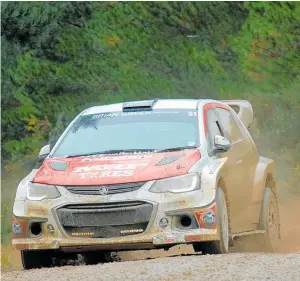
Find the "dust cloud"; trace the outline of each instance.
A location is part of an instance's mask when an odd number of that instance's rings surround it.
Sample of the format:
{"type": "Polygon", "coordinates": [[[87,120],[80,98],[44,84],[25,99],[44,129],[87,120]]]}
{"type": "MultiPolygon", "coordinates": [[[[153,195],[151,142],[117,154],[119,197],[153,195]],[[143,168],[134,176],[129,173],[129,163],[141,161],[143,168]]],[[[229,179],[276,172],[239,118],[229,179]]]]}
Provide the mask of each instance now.
{"type": "MultiPolygon", "coordinates": [[[[278,253],[289,253],[300,252],[300,218],[299,220],[300,212],[300,193],[290,192],[289,187],[282,184],[278,188],[278,192],[280,212],[281,234],[280,244],[277,250],[278,253]]],[[[161,250],[141,251],[124,252],[118,253],[122,261],[150,259],[161,257],[184,255],[195,255],[192,245],[180,245],[172,248],[168,251],[161,250]]],[[[260,237],[246,236],[244,237],[236,238],[234,247],[230,248],[230,252],[234,253],[239,252],[260,252],[264,251],[260,247],[258,242],[260,237]]]]}

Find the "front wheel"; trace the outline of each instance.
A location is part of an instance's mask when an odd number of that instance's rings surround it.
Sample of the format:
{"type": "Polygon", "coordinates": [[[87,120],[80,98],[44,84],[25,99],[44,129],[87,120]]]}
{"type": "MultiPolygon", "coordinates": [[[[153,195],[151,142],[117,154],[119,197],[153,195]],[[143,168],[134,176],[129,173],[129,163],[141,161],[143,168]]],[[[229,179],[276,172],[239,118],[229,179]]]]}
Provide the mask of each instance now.
{"type": "Polygon", "coordinates": [[[227,209],[226,198],[224,192],[221,188],[217,188],[217,196],[216,200],[217,206],[217,227],[220,238],[221,239],[216,241],[202,242],[193,244],[193,245],[195,252],[202,252],[202,254],[226,254],[228,253],[229,245],[229,230],[228,213],[227,209]]]}
{"type": "Polygon", "coordinates": [[[34,250],[22,250],[21,253],[21,259],[23,267],[26,270],[37,268],[47,267],[51,267],[55,264],[53,264],[53,260],[50,252],[45,250],[44,251],[34,250]]]}

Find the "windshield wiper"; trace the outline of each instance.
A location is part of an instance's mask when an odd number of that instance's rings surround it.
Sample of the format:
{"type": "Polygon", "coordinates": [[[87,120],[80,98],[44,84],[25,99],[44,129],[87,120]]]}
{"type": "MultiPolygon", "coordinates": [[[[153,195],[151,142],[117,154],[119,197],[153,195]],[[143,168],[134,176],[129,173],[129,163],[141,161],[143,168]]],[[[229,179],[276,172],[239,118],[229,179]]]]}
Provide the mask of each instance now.
{"type": "Polygon", "coordinates": [[[168,152],[180,150],[190,149],[194,149],[198,147],[196,146],[178,146],[180,147],[175,147],[159,150],[154,151],[157,152],[168,152]]]}
{"type": "Polygon", "coordinates": [[[118,150],[108,150],[96,152],[87,153],[83,154],[71,154],[66,156],[66,158],[72,158],[86,156],[100,155],[107,154],[120,154],[124,153],[124,154],[128,153],[145,152],[152,152],[157,150],[151,149],[120,149],[118,150]]]}

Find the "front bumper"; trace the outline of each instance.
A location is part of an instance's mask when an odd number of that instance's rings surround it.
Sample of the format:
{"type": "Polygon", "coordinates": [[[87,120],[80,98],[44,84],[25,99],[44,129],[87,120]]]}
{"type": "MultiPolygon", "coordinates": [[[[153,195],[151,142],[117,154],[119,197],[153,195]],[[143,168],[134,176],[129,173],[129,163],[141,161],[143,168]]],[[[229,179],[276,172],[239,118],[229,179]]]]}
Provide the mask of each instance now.
{"type": "Polygon", "coordinates": [[[20,250],[28,249],[32,250],[43,249],[55,249],[67,252],[77,252],[91,250],[129,250],[163,248],[167,248],[177,244],[181,244],[205,241],[213,241],[219,239],[216,220],[210,221],[205,220],[205,215],[209,213],[211,220],[211,214],[216,219],[216,207],[214,201],[214,195],[212,190],[209,196],[201,190],[178,194],[153,194],[148,191],[152,183],[148,182],[141,189],[131,192],[106,196],[98,196],[76,195],[72,194],[63,187],[58,187],[62,196],[56,199],[37,201],[24,201],[24,212],[18,214],[14,213],[13,230],[13,238],[12,243],[15,249],[20,250]],[[138,200],[143,202],[152,204],[153,208],[150,220],[146,228],[143,233],[129,235],[125,236],[102,238],[93,238],[82,235],[76,237],[70,236],[62,226],[57,214],[57,209],[70,204],[93,204],[119,202],[129,202],[138,200]],[[193,219],[193,228],[178,226],[178,219],[187,214],[193,219]],[[37,235],[32,234],[31,227],[33,223],[39,223],[41,227],[41,232],[37,235]],[[162,219],[166,219],[168,223],[162,227],[161,222],[162,219]]]}
{"type": "Polygon", "coordinates": [[[209,230],[207,231],[196,231],[185,233],[181,233],[174,231],[161,233],[140,235],[137,237],[130,236],[130,237],[114,239],[90,239],[86,238],[74,239],[53,237],[45,236],[39,239],[33,238],[29,238],[13,239],[13,245],[16,250],[36,250],[59,249],[65,252],[80,252],[94,250],[109,250],[113,251],[130,250],[143,250],[159,248],[167,248],[177,244],[185,244],[204,241],[213,241],[218,240],[217,230],[209,230]]]}

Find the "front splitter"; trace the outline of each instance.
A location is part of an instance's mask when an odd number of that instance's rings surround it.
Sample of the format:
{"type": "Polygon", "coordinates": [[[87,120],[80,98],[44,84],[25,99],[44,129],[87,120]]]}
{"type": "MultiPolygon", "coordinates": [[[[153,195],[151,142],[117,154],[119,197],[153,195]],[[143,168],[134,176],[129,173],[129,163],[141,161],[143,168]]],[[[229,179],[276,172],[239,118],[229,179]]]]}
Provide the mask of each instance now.
{"type": "Polygon", "coordinates": [[[73,247],[74,250],[86,249],[112,250],[116,251],[121,250],[129,250],[150,249],[178,244],[186,244],[194,242],[209,241],[219,240],[216,229],[200,229],[202,230],[175,232],[165,232],[153,234],[150,234],[132,237],[128,237],[120,239],[89,239],[83,238],[79,239],[61,239],[53,237],[13,239],[13,245],[16,250],[30,250],[63,249],[71,253],[73,247]]]}

